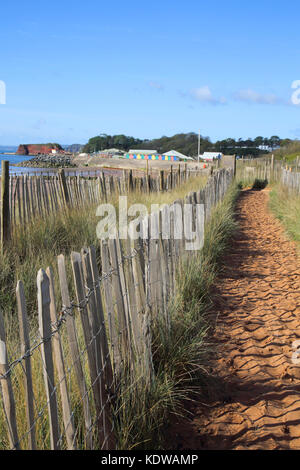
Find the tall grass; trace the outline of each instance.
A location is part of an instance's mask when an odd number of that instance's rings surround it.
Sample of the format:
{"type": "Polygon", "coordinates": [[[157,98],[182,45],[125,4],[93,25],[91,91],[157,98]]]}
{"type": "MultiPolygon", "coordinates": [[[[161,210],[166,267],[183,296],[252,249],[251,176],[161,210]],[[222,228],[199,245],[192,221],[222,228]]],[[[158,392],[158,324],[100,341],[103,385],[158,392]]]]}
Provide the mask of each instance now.
{"type": "Polygon", "coordinates": [[[282,159],[283,159],[287,162],[292,162],[298,157],[296,156],[300,156],[300,142],[298,141],[293,141],[287,145],[283,147],[282,147],[274,152],[275,158],[282,159]]]}
{"type": "Polygon", "coordinates": [[[288,236],[299,244],[300,244],[300,196],[290,190],[279,184],[273,186],[271,193],[270,192],[269,206],[271,210],[275,216],[283,225],[288,236]]]}
{"type": "Polygon", "coordinates": [[[214,210],[205,231],[205,240],[203,249],[184,260],[178,268],[176,284],[176,294],[170,306],[170,323],[169,328],[161,318],[154,318],[152,324],[153,357],[155,373],[155,378],[147,388],[142,380],[133,385],[128,377],[124,377],[122,387],[123,391],[117,404],[115,412],[118,417],[116,427],[119,449],[154,449],[163,448],[163,432],[171,412],[181,414],[183,400],[189,399],[191,392],[199,391],[207,376],[207,370],[210,355],[209,332],[211,328],[208,313],[212,304],[211,294],[214,281],[220,266],[220,259],[227,247],[230,239],[236,228],[236,223],[234,219],[234,205],[239,192],[238,186],[234,184],[228,192],[224,200],[214,210]]]}

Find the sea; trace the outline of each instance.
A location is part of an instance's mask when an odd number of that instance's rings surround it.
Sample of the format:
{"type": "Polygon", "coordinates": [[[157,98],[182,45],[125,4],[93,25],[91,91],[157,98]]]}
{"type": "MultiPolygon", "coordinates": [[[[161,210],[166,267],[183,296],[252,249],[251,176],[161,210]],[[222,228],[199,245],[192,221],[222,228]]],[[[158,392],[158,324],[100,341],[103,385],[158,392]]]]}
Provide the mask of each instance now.
{"type": "Polygon", "coordinates": [[[17,147],[4,147],[0,146],[0,175],[1,173],[1,160],[5,160],[9,161],[10,165],[10,174],[34,174],[42,172],[48,170],[41,168],[19,167],[13,165],[21,162],[29,160],[35,156],[31,155],[26,156],[22,155],[17,155],[11,154],[17,151],[17,147]]]}
{"type": "MultiPolygon", "coordinates": [[[[16,166],[13,165],[34,158],[34,155],[23,156],[25,155],[18,155],[12,154],[17,151],[17,147],[7,147],[0,146],[0,176],[1,174],[1,161],[5,160],[9,161],[10,165],[10,175],[17,175],[24,174],[33,175],[41,173],[46,173],[50,175],[54,175],[57,174],[58,169],[22,167],[16,166]]],[[[65,170],[67,175],[72,176],[79,174],[85,176],[98,176],[100,169],[87,169],[85,170],[81,168],[79,169],[71,169],[65,170]]],[[[120,171],[113,169],[102,169],[100,171],[110,175],[120,173],[120,171]]]]}

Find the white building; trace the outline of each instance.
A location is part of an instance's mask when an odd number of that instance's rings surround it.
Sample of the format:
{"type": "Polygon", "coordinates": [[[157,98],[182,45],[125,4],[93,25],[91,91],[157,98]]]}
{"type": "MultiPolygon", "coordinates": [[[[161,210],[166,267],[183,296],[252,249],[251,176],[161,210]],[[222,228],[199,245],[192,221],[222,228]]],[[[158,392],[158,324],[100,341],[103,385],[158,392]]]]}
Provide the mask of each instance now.
{"type": "Polygon", "coordinates": [[[157,150],[153,150],[143,149],[144,150],[138,149],[131,149],[127,152],[130,154],[135,154],[135,155],[139,154],[148,155],[158,154],[157,150]]]}
{"type": "Polygon", "coordinates": [[[262,145],[258,146],[258,149],[265,151],[271,152],[272,151],[276,150],[280,148],[279,146],[275,146],[273,147],[266,145],[262,145]]]}
{"type": "Polygon", "coordinates": [[[220,152],[204,152],[200,157],[205,160],[209,160],[210,161],[215,159],[219,159],[223,157],[223,154],[220,152]]]}
{"type": "Polygon", "coordinates": [[[183,160],[192,160],[194,159],[190,157],[183,154],[179,152],[174,150],[170,150],[170,151],[163,154],[163,155],[168,156],[176,156],[178,159],[183,160]]]}

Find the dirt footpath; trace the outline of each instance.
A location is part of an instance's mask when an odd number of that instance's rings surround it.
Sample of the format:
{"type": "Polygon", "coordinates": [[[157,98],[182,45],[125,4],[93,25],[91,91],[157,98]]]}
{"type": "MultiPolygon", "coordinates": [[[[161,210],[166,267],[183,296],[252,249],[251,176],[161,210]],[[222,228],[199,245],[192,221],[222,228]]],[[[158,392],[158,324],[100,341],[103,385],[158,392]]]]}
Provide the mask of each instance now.
{"type": "Polygon", "coordinates": [[[191,419],[178,420],[171,432],[174,449],[300,449],[300,365],[292,362],[293,342],[300,339],[300,263],[294,243],[287,241],[282,228],[267,209],[268,191],[260,191],[243,191],[239,201],[237,211],[240,229],[225,260],[225,268],[218,280],[216,289],[217,299],[214,312],[216,352],[216,360],[213,366],[214,375],[218,377],[215,382],[214,397],[192,406],[191,419]]]}

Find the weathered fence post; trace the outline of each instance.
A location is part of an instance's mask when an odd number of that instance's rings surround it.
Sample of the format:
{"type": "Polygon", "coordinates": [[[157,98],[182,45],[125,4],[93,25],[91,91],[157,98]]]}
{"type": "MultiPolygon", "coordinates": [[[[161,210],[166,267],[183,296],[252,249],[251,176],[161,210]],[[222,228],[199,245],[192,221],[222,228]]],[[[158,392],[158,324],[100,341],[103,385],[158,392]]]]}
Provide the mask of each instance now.
{"type": "Polygon", "coordinates": [[[8,435],[11,448],[16,450],[20,449],[17,427],[16,418],[16,413],[14,396],[13,391],[9,369],[6,345],[6,337],[3,316],[0,310],[0,380],[2,394],[4,410],[7,422],[8,428],[8,435]]]}
{"type": "Polygon", "coordinates": [[[59,429],[58,412],[56,396],[56,390],[54,382],[54,370],[52,354],[52,350],[51,335],[52,333],[50,311],[50,300],[49,281],[48,277],[43,269],[40,269],[37,276],[38,302],[39,326],[40,334],[43,341],[41,345],[42,358],[43,362],[43,371],[47,401],[49,420],[50,434],[51,450],[60,450],[59,439],[59,429]]]}
{"type": "Polygon", "coordinates": [[[66,318],[66,322],[68,338],[70,348],[70,352],[74,366],[79,390],[82,398],[84,419],[85,423],[85,428],[87,432],[86,441],[86,449],[92,449],[93,445],[93,441],[91,431],[92,422],[90,410],[89,398],[84,374],[80,357],[80,352],[78,342],[74,316],[72,314],[72,308],[67,280],[65,261],[64,255],[59,255],[57,259],[58,265],[58,269],[62,301],[64,308],[69,310],[70,314],[66,318]]]}
{"type": "Polygon", "coordinates": [[[101,448],[105,447],[108,442],[110,424],[108,414],[108,406],[109,396],[107,392],[105,381],[105,374],[106,360],[103,356],[103,344],[101,344],[101,340],[103,337],[102,331],[105,327],[104,323],[100,324],[96,294],[94,287],[94,282],[92,274],[90,255],[87,250],[81,250],[81,254],[84,280],[86,288],[90,290],[91,294],[87,305],[93,341],[93,353],[95,358],[96,374],[95,380],[99,389],[99,408],[97,412],[97,418],[99,430],[98,435],[98,444],[101,448]]]}
{"type": "Polygon", "coordinates": [[[64,169],[62,169],[59,171],[59,175],[62,186],[62,189],[64,197],[65,202],[68,206],[70,200],[69,198],[69,194],[66,181],[66,177],[65,174],[64,169]]]}
{"type": "Polygon", "coordinates": [[[120,340],[117,330],[115,318],[115,313],[114,309],[112,287],[111,283],[111,279],[109,275],[110,268],[109,253],[107,242],[106,240],[102,240],[100,244],[101,252],[102,278],[102,282],[104,291],[106,311],[108,322],[110,341],[112,352],[112,359],[115,376],[117,371],[118,372],[120,368],[121,360],[119,340],[120,340]]]}
{"type": "MultiPolygon", "coordinates": [[[[26,415],[28,428],[30,431],[28,434],[28,444],[30,450],[35,450],[36,448],[35,430],[34,421],[34,413],[33,390],[32,378],[31,359],[29,354],[24,361],[24,385],[26,400],[25,404],[26,408],[26,415]]],[[[30,349],[29,329],[28,324],[26,303],[23,284],[22,281],[18,281],[16,291],[20,337],[21,353],[24,356],[30,349]]]]}
{"type": "Polygon", "coordinates": [[[89,249],[89,253],[91,262],[91,266],[93,281],[95,288],[95,297],[97,306],[97,310],[100,323],[103,327],[100,334],[100,338],[102,351],[103,362],[102,366],[105,367],[104,375],[107,383],[108,389],[110,391],[113,385],[113,374],[110,355],[105,325],[104,313],[101,292],[99,279],[100,279],[97,263],[95,247],[91,246],[89,249]]]}
{"type": "MultiPolygon", "coordinates": [[[[63,419],[67,443],[68,450],[76,450],[75,439],[75,430],[67,385],[67,384],[62,345],[59,331],[57,331],[53,337],[53,348],[54,360],[56,367],[60,389],[62,409],[63,419]]],[[[56,303],[54,287],[54,278],[52,268],[48,266],[46,273],[49,279],[50,297],[50,316],[53,326],[57,325],[56,303]]]]}
{"type": "Polygon", "coordinates": [[[81,255],[76,252],[71,252],[71,259],[76,295],[82,326],[85,345],[87,352],[90,379],[91,381],[91,389],[93,393],[95,407],[97,418],[96,418],[99,436],[102,436],[101,413],[100,391],[99,378],[97,371],[95,352],[95,343],[96,339],[91,328],[90,319],[88,315],[84,281],[83,280],[82,264],[81,255]]]}
{"type": "Polygon", "coordinates": [[[178,187],[181,183],[181,173],[180,164],[178,165],[177,176],[177,185],[178,187]]]}
{"type": "Polygon", "coordinates": [[[129,192],[133,191],[134,187],[133,182],[133,174],[132,170],[129,170],[129,174],[128,179],[129,177],[128,184],[128,188],[129,192]]]}
{"type": "Polygon", "coordinates": [[[160,170],[160,185],[159,189],[162,193],[164,190],[164,170],[160,170]]]}
{"type": "Polygon", "coordinates": [[[9,161],[2,161],[1,187],[1,249],[3,250],[5,243],[9,240],[10,236],[10,222],[9,199],[9,161]]]}
{"type": "Polygon", "coordinates": [[[271,159],[271,178],[273,178],[274,172],[274,154],[272,154],[271,159]]]}

